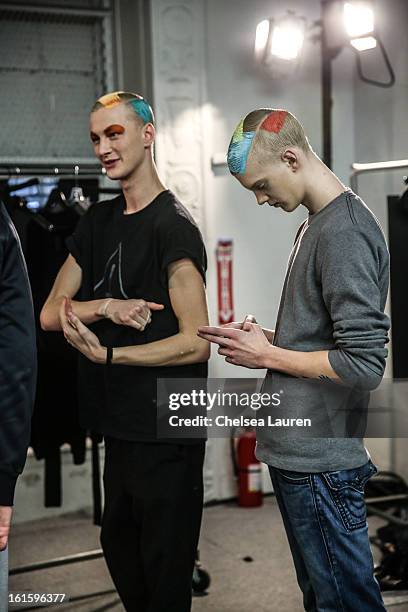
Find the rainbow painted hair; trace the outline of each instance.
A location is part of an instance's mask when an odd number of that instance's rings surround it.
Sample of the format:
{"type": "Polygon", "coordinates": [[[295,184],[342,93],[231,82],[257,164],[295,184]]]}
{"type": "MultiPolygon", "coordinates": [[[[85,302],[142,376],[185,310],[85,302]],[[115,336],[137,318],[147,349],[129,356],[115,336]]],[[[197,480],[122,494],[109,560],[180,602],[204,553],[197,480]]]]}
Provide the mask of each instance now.
{"type": "Polygon", "coordinates": [[[142,120],[143,124],[150,123],[154,123],[154,116],[152,108],[146,100],[141,96],[131,92],[118,91],[114,92],[108,93],[99,98],[90,111],[93,112],[101,108],[111,108],[121,103],[125,103],[131,106],[139,118],[142,120]]]}
{"type": "Polygon", "coordinates": [[[261,108],[251,112],[242,120],[238,124],[234,132],[228,149],[227,160],[229,169],[232,174],[245,174],[250,152],[254,147],[262,151],[263,156],[270,154],[277,154],[286,146],[297,146],[306,151],[310,149],[309,143],[302,127],[298,120],[288,111],[280,109],[261,108]]]}

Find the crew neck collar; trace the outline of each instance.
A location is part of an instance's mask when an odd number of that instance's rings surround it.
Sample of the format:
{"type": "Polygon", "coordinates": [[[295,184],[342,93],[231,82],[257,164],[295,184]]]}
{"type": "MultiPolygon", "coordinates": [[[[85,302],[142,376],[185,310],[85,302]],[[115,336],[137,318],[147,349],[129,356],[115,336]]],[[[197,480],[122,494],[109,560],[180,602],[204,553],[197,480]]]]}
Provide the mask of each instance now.
{"type": "Polygon", "coordinates": [[[122,217],[124,218],[139,217],[144,214],[150,209],[152,205],[154,205],[161,199],[164,194],[168,194],[169,190],[166,189],[158,193],[154,199],[141,209],[130,213],[125,213],[126,205],[126,201],[123,192],[121,194],[121,201],[120,212],[122,217]]]}
{"type": "Polygon", "coordinates": [[[334,207],[341,201],[345,199],[349,195],[353,193],[351,189],[348,188],[342,192],[332,200],[326,205],[320,209],[320,210],[313,214],[309,212],[308,219],[308,226],[317,219],[316,218],[324,216],[325,212],[332,209],[334,207]]]}

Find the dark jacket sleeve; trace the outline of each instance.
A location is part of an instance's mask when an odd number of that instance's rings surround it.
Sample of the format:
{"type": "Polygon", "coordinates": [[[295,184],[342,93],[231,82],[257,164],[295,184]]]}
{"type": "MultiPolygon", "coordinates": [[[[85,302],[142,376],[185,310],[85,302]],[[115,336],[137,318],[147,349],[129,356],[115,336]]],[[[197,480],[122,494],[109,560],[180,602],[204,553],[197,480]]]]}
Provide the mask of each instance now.
{"type": "Polygon", "coordinates": [[[0,505],[9,506],[13,504],[16,481],[24,466],[29,442],[31,417],[35,391],[36,373],[36,340],[34,318],[31,294],[26,267],[17,233],[3,205],[0,201],[0,505]]]}
{"type": "Polygon", "coordinates": [[[384,312],[384,308],[388,284],[388,250],[376,237],[354,227],[340,230],[330,236],[320,249],[322,293],[327,308],[333,323],[333,337],[336,348],[329,351],[328,357],[332,368],[347,385],[359,387],[368,390],[376,388],[380,383],[384,373],[387,350],[385,346],[388,341],[389,320],[384,312]]]}

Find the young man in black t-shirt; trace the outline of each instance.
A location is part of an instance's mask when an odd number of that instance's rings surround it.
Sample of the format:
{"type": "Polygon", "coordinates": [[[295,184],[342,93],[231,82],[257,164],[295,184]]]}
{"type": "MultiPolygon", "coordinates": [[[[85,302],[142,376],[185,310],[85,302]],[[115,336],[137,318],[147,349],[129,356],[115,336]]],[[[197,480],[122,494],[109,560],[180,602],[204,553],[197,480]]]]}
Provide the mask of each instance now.
{"type": "Polygon", "coordinates": [[[101,97],[91,111],[90,126],[95,153],[112,179],[120,180],[123,193],[115,199],[94,205],[81,219],[68,244],[71,253],[62,267],[40,316],[43,329],[64,331],[66,339],[80,351],[80,386],[81,420],[84,427],[102,433],[105,438],[105,503],[101,539],[108,567],[126,609],[141,612],[188,612],[191,607],[191,580],[201,520],[203,491],[202,472],[205,442],[185,443],[164,443],[156,438],[156,379],[162,377],[204,378],[207,374],[208,346],[196,334],[197,328],[208,321],[205,292],[206,255],[200,231],[187,211],[160,181],[152,154],[155,132],[153,114],[145,100],[136,94],[118,92],[101,97]],[[69,300],[79,292],[79,301],[69,300]]]}

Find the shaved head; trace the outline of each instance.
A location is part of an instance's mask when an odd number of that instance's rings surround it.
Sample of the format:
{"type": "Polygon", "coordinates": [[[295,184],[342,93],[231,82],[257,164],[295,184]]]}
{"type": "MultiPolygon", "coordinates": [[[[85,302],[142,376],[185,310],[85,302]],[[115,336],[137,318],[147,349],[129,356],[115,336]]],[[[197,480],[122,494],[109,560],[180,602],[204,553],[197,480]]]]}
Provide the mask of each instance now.
{"type": "Polygon", "coordinates": [[[118,91],[114,92],[108,93],[99,98],[95,103],[90,112],[94,112],[102,108],[112,108],[120,104],[125,104],[129,109],[133,116],[140,120],[144,124],[150,123],[154,124],[154,117],[152,109],[148,102],[141,96],[131,92],[118,91]]]}
{"type": "Polygon", "coordinates": [[[278,158],[287,147],[296,146],[307,152],[311,149],[301,124],[290,112],[282,109],[261,108],[251,112],[239,122],[234,132],[229,146],[227,160],[231,174],[245,174],[249,157],[253,156],[261,164],[278,158]]]}

